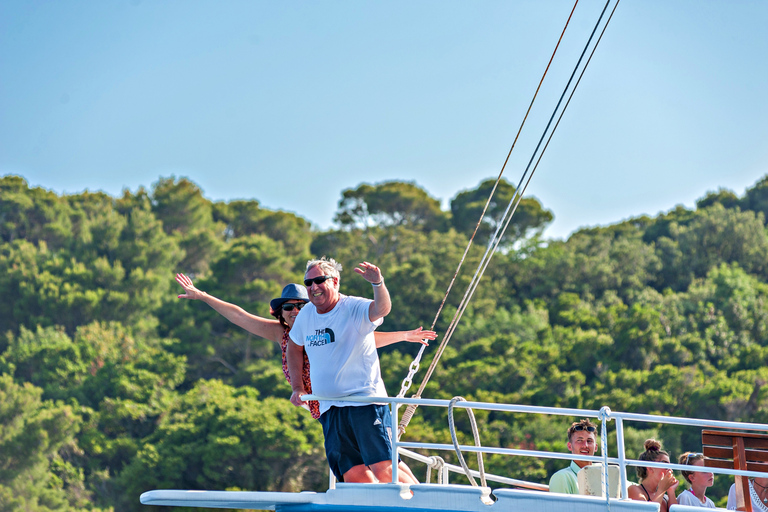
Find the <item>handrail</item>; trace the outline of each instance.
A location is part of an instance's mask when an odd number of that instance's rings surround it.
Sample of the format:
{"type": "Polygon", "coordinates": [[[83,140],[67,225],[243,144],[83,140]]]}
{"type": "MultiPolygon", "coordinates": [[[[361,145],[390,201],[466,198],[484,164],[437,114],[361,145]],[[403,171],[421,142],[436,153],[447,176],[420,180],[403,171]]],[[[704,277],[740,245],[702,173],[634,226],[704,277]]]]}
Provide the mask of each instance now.
{"type": "MultiPolygon", "coordinates": [[[[731,422],[727,421],[618,412],[605,408],[600,410],[576,409],[466,401],[455,402],[454,407],[478,409],[507,412],[540,414],[595,418],[600,419],[602,413],[608,421],[615,420],[616,428],[618,457],[596,456],[581,456],[575,457],[569,453],[504,448],[482,447],[471,445],[459,445],[459,449],[463,451],[569,460],[583,460],[619,465],[620,477],[621,497],[626,498],[628,484],[626,470],[628,466],[656,467],[691,472],[709,472],[734,476],[763,477],[765,473],[743,470],[642,461],[626,458],[624,443],[624,420],[649,423],[728,429],[768,431],[768,424],[731,422]]],[[[313,395],[303,395],[302,400],[337,400],[362,403],[385,403],[390,405],[392,410],[392,431],[397,433],[397,410],[399,406],[412,404],[422,406],[448,407],[450,400],[416,398],[376,397],[346,397],[332,398],[313,395]]],[[[431,457],[421,455],[406,449],[428,449],[450,451],[455,451],[454,444],[424,443],[398,441],[397,436],[393,436],[393,482],[397,482],[397,454],[402,453],[409,456],[416,455],[425,461],[431,457]]],[[[517,486],[544,490],[542,485],[494,475],[490,480],[517,486]]],[[[446,463],[445,467],[452,466],[451,471],[463,473],[463,469],[446,463]]]]}
{"type": "MultiPolygon", "coordinates": [[[[549,491],[549,485],[535,483],[486,473],[486,479],[488,480],[524,488],[543,491],[549,491]]],[[[399,443],[399,453],[425,464],[432,465],[435,457],[431,456],[425,456],[402,447],[402,443],[399,443]]],[[[459,474],[464,474],[463,467],[448,463],[443,463],[442,467],[446,470],[459,474]]],[[[480,477],[479,472],[475,470],[470,470],[473,477],[480,477]]]]}

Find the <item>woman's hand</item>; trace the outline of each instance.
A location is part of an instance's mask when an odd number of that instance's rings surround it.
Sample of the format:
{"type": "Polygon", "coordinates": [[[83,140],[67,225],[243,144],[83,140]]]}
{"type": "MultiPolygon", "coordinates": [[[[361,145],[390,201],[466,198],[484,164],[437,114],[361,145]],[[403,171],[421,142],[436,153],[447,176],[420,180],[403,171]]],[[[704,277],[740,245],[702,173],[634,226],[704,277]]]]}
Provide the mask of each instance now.
{"type": "Polygon", "coordinates": [[[657,489],[661,492],[670,492],[674,493],[675,490],[679,484],[679,482],[674,476],[671,470],[666,470],[663,475],[658,485],[657,489]]]}
{"type": "Polygon", "coordinates": [[[178,284],[184,289],[185,293],[178,295],[178,298],[195,300],[199,300],[203,297],[204,293],[197,289],[193,284],[192,280],[188,277],[182,273],[178,273],[175,278],[178,284]]]}
{"type": "Polygon", "coordinates": [[[428,340],[432,340],[436,339],[437,335],[435,331],[424,330],[420,327],[414,330],[404,331],[404,337],[405,341],[412,342],[422,343],[424,345],[428,345],[428,340]]]}

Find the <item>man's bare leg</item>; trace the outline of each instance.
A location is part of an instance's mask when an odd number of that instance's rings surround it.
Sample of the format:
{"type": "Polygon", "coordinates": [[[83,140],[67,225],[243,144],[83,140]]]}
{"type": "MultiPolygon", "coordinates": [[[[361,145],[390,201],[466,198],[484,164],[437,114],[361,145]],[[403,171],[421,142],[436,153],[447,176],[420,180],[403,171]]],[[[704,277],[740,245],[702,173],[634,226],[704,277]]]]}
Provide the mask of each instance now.
{"type": "MultiPolygon", "coordinates": [[[[371,465],[370,468],[376,478],[383,483],[388,483],[392,481],[392,464],[390,460],[385,460],[371,465]]],[[[398,466],[398,480],[400,483],[411,484],[418,484],[418,482],[408,467],[401,461],[398,466]]]]}
{"type": "MultiPolygon", "coordinates": [[[[373,472],[368,467],[363,464],[354,466],[342,475],[344,483],[376,483],[377,480],[373,472]]],[[[391,479],[391,470],[390,472],[390,481],[391,479]]]]}
{"type": "MultiPolygon", "coordinates": [[[[398,466],[399,474],[403,474],[404,473],[408,475],[412,480],[412,482],[403,482],[404,483],[419,483],[418,479],[415,476],[407,465],[402,461],[400,461],[398,466]]],[[[400,476],[399,479],[402,482],[402,476],[400,476]]]]}

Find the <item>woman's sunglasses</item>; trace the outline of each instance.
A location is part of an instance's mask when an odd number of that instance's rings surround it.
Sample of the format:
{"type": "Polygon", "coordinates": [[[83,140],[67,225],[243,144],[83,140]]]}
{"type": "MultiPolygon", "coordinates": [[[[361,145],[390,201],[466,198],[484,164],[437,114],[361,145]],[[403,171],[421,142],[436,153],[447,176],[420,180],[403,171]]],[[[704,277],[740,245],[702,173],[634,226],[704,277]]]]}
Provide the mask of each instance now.
{"type": "Polygon", "coordinates": [[[290,304],[283,304],[282,306],[282,310],[290,312],[291,311],[295,308],[300,311],[306,304],[307,303],[292,303],[290,304]]]}
{"type": "Polygon", "coordinates": [[[326,281],[326,280],[333,279],[333,276],[323,275],[325,276],[320,276],[313,278],[304,280],[304,283],[306,287],[310,287],[313,283],[319,285],[326,281]]]}

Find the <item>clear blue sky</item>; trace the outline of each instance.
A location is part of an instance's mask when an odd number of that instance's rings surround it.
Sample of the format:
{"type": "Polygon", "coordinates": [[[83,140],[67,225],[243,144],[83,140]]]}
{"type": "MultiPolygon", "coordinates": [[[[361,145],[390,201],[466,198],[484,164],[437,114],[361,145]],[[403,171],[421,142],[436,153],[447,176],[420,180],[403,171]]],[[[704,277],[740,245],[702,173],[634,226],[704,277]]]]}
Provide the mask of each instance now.
{"type": "MultiPolygon", "coordinates": [[[[322,228],[329,227],[342,190],[367,182],[412,179],[445,204],[460,191],[497,175],[573,1],[552,0],[458,1],[332,1],[31,0],[0,2],[0,175],[20,174],[32,185],[69,193],[90,189],[119,195],[123,188],[149,187],[161,176],[186,176],[198,184],[210,200],[257,199],[265,207],[296,212],[322,228]]],[[[623,0],[528,191],[556,214],[547,236],[564,237],[581,226],[605,225],[639,214],[654,215],[680,204],[690,207],[709,190],[725,187],[741,194],[768,171],[768,2],[759,0],[623,0]]],[[[516,184],[603,2],[581,0],[551,74],[505,176],[516,184]]]]}

